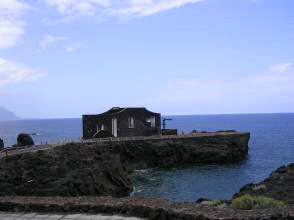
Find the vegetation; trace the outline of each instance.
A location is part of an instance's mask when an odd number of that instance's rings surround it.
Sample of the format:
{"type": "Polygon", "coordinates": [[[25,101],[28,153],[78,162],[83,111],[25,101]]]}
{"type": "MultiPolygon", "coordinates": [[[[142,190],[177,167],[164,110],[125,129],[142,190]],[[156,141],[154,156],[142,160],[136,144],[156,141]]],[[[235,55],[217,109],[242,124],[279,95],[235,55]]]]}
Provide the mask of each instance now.
{"type": "Polygon", "coordinates": [[[283,201],[275,200],[274,199],[262,196],[252,196],[247,194],[240,197],[233,199],[230,205],[229,206],[230,208],[247,210],[254,209],[268,208],[279,207],[283,207],[287,205],[287,203],[283,201]]]}

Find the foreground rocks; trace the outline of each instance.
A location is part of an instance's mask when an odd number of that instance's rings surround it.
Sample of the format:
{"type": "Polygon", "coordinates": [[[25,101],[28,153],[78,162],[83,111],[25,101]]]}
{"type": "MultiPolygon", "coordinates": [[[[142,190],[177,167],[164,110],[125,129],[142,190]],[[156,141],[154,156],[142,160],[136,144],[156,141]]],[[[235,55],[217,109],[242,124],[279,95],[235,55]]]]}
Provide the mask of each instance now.
{"type": "Polygon", "coordinates": [[[2,211],[47,212],[62,213],[66,212],[73,213],[96,213],[115,214],[140,217],[155,220],[204,220],[243,220],[248,219],[252,220],[289,219],[294,219],[294,206],[289,206],[284,208],[249,210],[251,211],[240,210],[236,210],[229,208],[223,208],[206,205],[201,205],[194,203],[171,203],[165,200],[161,199],[126,198],[116,199],[109,197],[76,197],[72,198],[56,197],[0,197],[0,210],[2,211]]]}
{"type": "Polygon", "coordinates": [[[39,151],[31,153],[13,155],[0,159],[0,195],[44,196],[73,196],[88,195],[95,196],[108,195],[120,197],[129,195],[132,190],[132,184],[120,161],[119,155],[111,154],[93,146],[80,146],[72,144],[57,147],[50,151],[39,151]]]}
{"type": "Polygon", "coordinates": [[[0,212],[0,219],[3,220],[47,220],[45,219],[54,220],[105,220],[144,220],[138,218],[132,217],[128,217],[120,216],[116,215],[116,216],[112,215],[98,214],[81,214],[61,213],[57,213],[59,214],[53,213],[39,213],[35,212],[25,213],[5,212],[0,212]]]}
{"type": "Polygon", "coordinates": [[[283,166],[279,168],[270,174],[270,176],[263,181],[259,183],[255,184],[254,183],[248,184],[241,188],[239,193],[235,194],[233,198],[239,197],[245,194],[247,194],[259,196],[264,196],[272,198],[278,200],[286,201],[290,204],[294,204],[294,163],[293,163],[286,166],[283,166]]]}

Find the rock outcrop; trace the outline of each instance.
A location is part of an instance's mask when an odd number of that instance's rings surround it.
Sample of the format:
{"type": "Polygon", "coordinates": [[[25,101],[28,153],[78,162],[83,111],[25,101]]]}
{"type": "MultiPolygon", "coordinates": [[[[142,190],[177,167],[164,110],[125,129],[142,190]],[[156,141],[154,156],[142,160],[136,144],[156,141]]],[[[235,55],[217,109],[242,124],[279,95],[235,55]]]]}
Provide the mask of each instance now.
{"type": "Polygon", "coordinates": [[[286,201],[290,204],[294,204],[294,163],[293,163],[286,166],[283,166],[279,168],[270,174],[270,176],[261,182],[256,184],[252,183],[246,185],[241,188],[239,193],[238,193],[233,196],[234,198],[247,194],[259,196],[264,196],[272,198],[278,200],[286,201]]]}
{"type": "Polygon", "coordinates": [[[17,140],[17,146],[29,146],[34,145],[34,142],[32,138],[29,134],[22,133],[18,135],[17,140]]]}
{"type": "Polygon", "coordinates": [[[0,159],[0,196],[14,195],[27,196],[84,196],[88,195],[95,196],[109,195],[117,197],[129,195],[132,190],[132,184],[120,161],[119,155],[111,154],[103,149],[98,148],[94,146],[90,146],[73,144],[67,144],[53,149],[49,151],[39,151],[31,153],[13,155],[0,159]]]}

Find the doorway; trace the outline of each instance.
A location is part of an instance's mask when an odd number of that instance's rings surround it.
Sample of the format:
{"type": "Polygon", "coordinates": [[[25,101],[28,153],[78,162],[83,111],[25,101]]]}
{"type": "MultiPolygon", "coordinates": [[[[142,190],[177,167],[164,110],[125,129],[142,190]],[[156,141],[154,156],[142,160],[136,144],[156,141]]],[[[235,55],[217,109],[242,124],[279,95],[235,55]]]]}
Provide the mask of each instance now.
{"type": "Polygon", "coordinates": [[[112,133],[114,137],[117,137],[118,133],[117,135],[117,118],[112,118],[112,133]]]}

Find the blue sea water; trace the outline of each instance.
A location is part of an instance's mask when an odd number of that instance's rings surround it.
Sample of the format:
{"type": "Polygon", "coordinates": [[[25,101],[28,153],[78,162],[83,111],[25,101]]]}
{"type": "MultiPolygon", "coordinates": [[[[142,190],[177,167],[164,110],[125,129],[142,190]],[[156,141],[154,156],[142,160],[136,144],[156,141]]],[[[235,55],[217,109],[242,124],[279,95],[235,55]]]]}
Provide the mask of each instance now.
{"type": "MultiPolygon", "coordinates": [[[[194,129],[199,130],[211,131],[232,129],[242,131],[247,131],[251,133],[249,156],[248,160],[239,163],[222,165],[213,164],[211,165],[198,165],[178,168],[145,170],[134,178],[135,186],[134,196],[162,197],[175,201],[194,201],[201,197],[216,199],[226,199],[231,197],[242,186],[247,183],[260,181],[269,175],[270,172],[282,165],[294,162],[294,113],[283,114],[258,114],[212,115],[174,116],[168,116],[174,120],[168,122],[168,128],[178,128],[179,132],[189,132],[194,129]]],[[[4,122],[0,122],[0,136],[8,146],[15,143],[17,134],[22,132],[31,133],[38,133],[39,135],[33,137],[36,143],[56,143],[65,140],[76,140],[81,138],[82,128],[82,124],[81,119],[53,119],[49,120],[28,120],[4,122]]]]}

